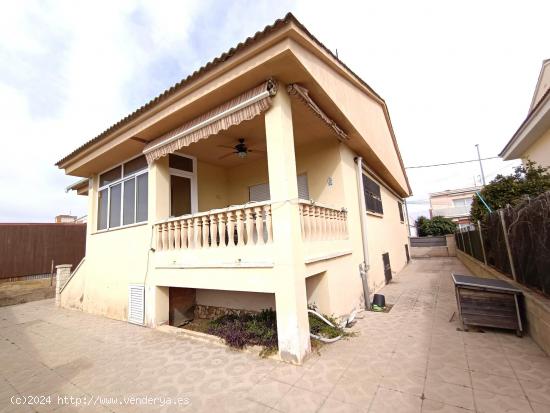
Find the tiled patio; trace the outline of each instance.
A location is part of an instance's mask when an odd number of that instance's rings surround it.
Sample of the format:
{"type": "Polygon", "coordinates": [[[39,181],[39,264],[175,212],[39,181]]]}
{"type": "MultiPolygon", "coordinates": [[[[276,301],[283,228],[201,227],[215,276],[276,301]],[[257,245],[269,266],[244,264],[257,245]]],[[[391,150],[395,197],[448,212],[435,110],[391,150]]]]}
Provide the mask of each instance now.
{"type": "Polygon", "coordinates": [[[410,265],[383,290],[387,302],[396,304],[390,313],[363,313],[357,324],[358,336],[326,347],[319,356],[315,355],[301,368],[220,347],[74,311],[56,309],[51,300],[0,308],[0,411],[129,411],[219,411],[374,412],[537,412],[550,412],[550,359],[529,339],[502,332],[468,333],[457,331],[456,316],[449,322],[456,308],[450,277],[452,271],[467,273],[465,269],[455,258],[418,260],[410,265]],[[182,407],[151,405],[124,405],[122,397],[130,395],[161,397],[187,397],[190,403],[182,407]],[[116,396],[120,399],[103,400],[103,405],[81,407],[57,405],[57,395],[96,397],[116,396]],[[18,395],[54,395],[51,405],[13,406],[9,398],[18,395]]]}

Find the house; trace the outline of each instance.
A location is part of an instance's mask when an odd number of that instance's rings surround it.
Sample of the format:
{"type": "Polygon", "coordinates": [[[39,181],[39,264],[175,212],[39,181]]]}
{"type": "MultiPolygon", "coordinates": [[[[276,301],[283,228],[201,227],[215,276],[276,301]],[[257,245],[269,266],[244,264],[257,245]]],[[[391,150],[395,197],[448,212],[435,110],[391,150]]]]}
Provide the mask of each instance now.
{"type": "Polygon", "coordinates": [[[276,309],[280,357],[299,364],[310,350],[307,304],[315,303],[323,313],[341,316],[365,303],[363,280],[372,294],[407,263],[407,227],[403,201],[411,192],[384,100],[313,36],[290,14],[217,58],[60,160],[57,165],[70,175],[86,178],[73,185],[77,192],[88,197],[88,241],[85,259],[63,288],[60,299],[63,306],[155,327],[167,323],[177,325],[179,320],[232,309],[256,311],[270,307],[276,309]],[[361,273],[358,268],[366,261],[368,271],[361,273]]]}
{"type": "Polygon", "coordinates": [[[463,188],[432,193],[430,193],[430,217],[440,216],[452,219],[460,228],[468,227],[471,223],[470,216],[470,211],[474,195],[482,188],[476,187],[470,187],[466,188],[463,188]]]}
{"type": "Polygon", "coordinates": [[[543,61],[542,66],[531,103],[527,116],[510,140],[502,150],[499,156],[506,160],[521,159],[524,161],[531,160],[542,166],[550,167],[550,58],[543,61]]]}

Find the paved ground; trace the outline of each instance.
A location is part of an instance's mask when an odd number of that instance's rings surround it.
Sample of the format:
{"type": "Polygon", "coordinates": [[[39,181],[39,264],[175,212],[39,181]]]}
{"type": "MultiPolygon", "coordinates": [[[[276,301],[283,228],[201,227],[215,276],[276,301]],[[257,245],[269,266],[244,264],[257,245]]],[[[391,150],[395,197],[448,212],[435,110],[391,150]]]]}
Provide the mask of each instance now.
{"type": "Polygon", "coordinates": [[[504,412],[550,412],[550,361],[529,338],[518,339],[512,334],[499,332],[467,333],[456,331],[457,321],[448,322],[456,308],[449,275],[453,271],[466,271],[455,258],[417,260],[384,289],[388,302],[396,304],[390,313],[366,313],[357,325],[358,336],[326,347],[320,356],[314,356],[301,368],[208,344],[200,343],[116,321],[72,311],[55,309],[51,300],[0,308],[0,411],[84,411],[88,412],[173,411],[232,411],[361,412],[504,412]],[[158,397],[187,398],[191,403],[181,408],[171,406],[146,406],[124,405],[124,398],[132,395],[158,397]],[[52,395],[51,405],[15,406],[10,403],[11,396],[52,395]],[[93,402],[91,407],[59,406],[57,395],[82,397],[93,402]],[[102,397],[103,405],[93,406],[96,397],[102,397]]]}

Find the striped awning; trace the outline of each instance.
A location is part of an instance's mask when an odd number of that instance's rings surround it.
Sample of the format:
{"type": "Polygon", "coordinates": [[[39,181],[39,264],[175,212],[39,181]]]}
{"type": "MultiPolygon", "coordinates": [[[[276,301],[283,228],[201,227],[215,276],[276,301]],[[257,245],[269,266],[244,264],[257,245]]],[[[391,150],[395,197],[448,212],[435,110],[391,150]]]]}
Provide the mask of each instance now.
{"type": "Polygon", "coordinates": [[[216,134],[242,122],[252,119],[268,109],[271,105],[271,97],[277,93],[277,84],[275,80],[269,79],[258,86],[230,100],[194,119],[152,141],[146,145],[143,151],[149,164],[160,158],[200,140],[216,134]]]}
{"type": "Polygon", "coordinates": [[[297,99],[303,103],[318,117],[337,135],[338,139],[343,141],[349,139],[348,135],[316,104],[310,96],[307,89],[297,84],[290,84],[287,88],[289,95],[297,99]]]}

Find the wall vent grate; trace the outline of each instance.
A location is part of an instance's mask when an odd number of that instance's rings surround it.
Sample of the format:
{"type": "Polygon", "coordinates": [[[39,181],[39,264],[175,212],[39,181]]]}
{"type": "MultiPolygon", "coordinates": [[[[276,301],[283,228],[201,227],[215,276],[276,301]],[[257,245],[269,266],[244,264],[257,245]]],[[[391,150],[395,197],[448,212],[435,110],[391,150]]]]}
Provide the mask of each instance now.
{"type": "Polygon", "coordinates": [[[133,324],[144,325],[144,285],[134,285],[130,284],[128,290],[128,322],[133,324]]]}

